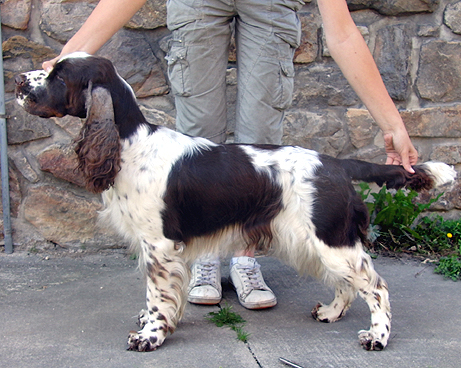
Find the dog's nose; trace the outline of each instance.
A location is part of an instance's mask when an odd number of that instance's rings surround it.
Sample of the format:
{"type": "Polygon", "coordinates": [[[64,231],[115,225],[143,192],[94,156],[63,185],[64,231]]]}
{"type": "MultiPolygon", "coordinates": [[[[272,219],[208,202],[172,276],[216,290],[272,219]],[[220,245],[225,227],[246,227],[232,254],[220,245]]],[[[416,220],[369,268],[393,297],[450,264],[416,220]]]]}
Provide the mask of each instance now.
{"type": "Polygon", "coordinates": [[[17,86],[23,86],[25,83],[27,79],[25,75],[24,74],[20,74],[15,76],[15,82],[17,86]]]}

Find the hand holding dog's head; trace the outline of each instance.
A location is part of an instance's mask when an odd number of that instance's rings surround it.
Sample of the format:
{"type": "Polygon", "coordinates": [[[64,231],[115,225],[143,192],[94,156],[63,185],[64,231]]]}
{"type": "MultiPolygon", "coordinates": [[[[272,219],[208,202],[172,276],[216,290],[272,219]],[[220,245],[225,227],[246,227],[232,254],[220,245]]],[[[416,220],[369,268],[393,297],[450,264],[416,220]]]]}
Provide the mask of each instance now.
{"type": "Polygon", "coordinates": [[[78,161],[78,169],[82,172],[85,179],[86,188],[91,192],[100,193],[113,185],[115,177],[120,169],[120,139],[118,130],[115,123],[114,110],[110,89],[112,83],[120,83],[120,78],[116,78],[116,73],[112,64],[109,60],[79,53],[70,55],[57,63],[50,73],[39,70],[21,74],[16,77],[16,100],[28,113],[45,118],[69,115],[86,118],[79,135],[76,139],[76,150],[78,161]]]}
{"type": "Polygon", "coordinates": [[[112,63],[106,59],[96,57],[80,53],[71,54],[57,62],[54,68],[48,73],[42,70],[38,70],[20,74],[15,77],[16,86],[15,93],[17,101],[28,113],[45,118],[54,117],[61,117],[67,115],[76,116],[82,118],[86,118],[86,91],[90,82],[95,86],[105,86],[108,80],[115,80],[113,77],[116,73],[112,63]],[[94,58],[95,62],[92,63],[92,68],[88,68],[87,58],[94,58]]]}

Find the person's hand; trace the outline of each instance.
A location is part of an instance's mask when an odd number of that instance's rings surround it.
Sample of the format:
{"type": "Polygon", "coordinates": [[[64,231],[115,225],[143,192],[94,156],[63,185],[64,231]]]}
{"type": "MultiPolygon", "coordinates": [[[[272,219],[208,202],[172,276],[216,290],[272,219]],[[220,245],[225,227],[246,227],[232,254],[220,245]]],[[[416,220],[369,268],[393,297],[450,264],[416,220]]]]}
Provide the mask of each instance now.
{"type": "Polygon", "coordinates": [[[53,59],[46,61],[42,63],[42,67],[45,71],[49,73],[53,68],[56,63],[61,57],[62,56],[58,56],[53,59]]]}
{"type": "Polygon", "coordinates": [[[384,134],[385,148],[387,156],[386,164],[391,165],[402,165],[409,173],[414,173],[412,166],[416,164],[418,157],[418,153],[411,142],[410,138],[405,130],[399,132],[387,133],[384,134]]]}

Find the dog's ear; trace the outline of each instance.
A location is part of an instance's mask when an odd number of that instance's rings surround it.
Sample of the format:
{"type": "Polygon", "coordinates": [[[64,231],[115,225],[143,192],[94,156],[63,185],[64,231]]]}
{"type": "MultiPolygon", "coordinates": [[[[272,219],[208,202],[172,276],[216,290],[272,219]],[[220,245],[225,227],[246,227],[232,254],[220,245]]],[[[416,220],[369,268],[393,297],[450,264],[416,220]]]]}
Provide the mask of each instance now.
{"type": "Polygon", "coordinates": [[[85,179],[86,188],[93,193],[99,193],[107,189],[114,184],[115,178],[120,169],[120,159],[121,146],[119,134],[115,121],[111,95],[109,91],[102,87],[92,88],[91,82],[88,88],[86,105],[87,109],[87,118],[76,141],[75,151],[78,158],[78,165],[77,169],[81,171],[85,179]]]}

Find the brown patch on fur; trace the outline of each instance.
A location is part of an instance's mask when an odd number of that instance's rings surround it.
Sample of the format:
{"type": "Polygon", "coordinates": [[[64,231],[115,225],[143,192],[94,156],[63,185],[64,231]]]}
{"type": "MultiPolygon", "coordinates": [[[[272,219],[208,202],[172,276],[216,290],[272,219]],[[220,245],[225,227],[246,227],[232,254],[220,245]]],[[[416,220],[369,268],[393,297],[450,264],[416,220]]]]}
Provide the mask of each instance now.
{"type": "Polygon", "coordinates": [[[88,117],[76,141],[75,151],[78,158],[78,164],[77,169],[83,173],[87,190],[94,193],[100,193],[106,190],[114,184],[115,178],[121,168],[121,146],[119,133],[115,123],[111,97],[109,92],[103,88],[97,88],[90,92],[91,98],[89,98],[90,105],[88,109],[88,117]]]}

